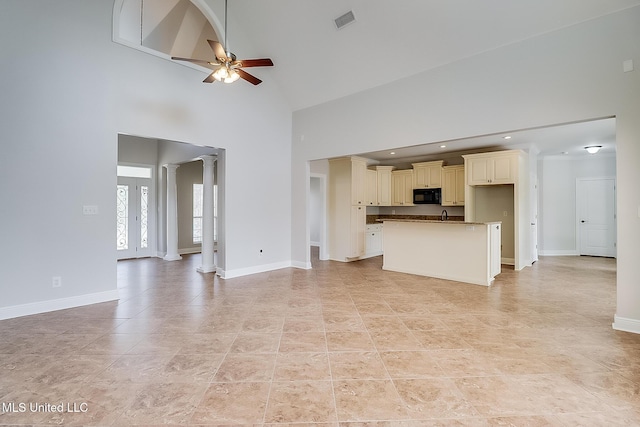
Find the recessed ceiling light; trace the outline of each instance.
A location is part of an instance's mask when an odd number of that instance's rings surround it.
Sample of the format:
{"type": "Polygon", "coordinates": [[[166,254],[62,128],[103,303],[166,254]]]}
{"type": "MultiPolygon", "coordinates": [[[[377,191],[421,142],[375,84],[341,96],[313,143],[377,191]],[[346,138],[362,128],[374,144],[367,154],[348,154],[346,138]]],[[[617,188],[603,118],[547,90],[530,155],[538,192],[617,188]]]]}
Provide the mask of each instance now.
{"type": "Polygon", "coordinates": [[[395,155],[396,153],[393,151],[388,154],[392,155],[395,155]]]}
{"type": "Polygon", "coordinates": [[[561,153],[561,154],[566,155],[570,154],[568,153],[570,152],[564,151],[562,152],[561,153]]]}
{"type": "Polygon", "coordinates": [[[511,136],[504,136],[503,139],[508,140],[512,138],[511,136]]]}
{"type": "Polygon", "coordinates": [[[602,147],[601,145],[592,145],[584,147],[587,151],[590,154],[594,154],[598,152],[602,147]]]}
{"type": "Polygon", "coordinates": [[[440,148],[446,148],[446,145],[442,144],[441,146],[440,144],[440,148]]]}

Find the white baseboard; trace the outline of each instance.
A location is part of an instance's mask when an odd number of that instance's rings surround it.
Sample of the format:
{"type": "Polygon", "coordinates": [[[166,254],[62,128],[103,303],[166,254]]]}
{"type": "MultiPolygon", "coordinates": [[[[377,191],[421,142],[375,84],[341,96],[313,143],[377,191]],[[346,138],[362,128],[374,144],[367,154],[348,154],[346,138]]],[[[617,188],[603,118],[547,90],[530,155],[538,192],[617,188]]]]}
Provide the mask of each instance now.
{"type": "Polygon", "coordinates": [[[640,334],[640,320],[618,317],[620,316],[614,315],[614,322],[612,325],[613,329],[621,331],[633,333],[640,334]]]}
{"type": "Polygon", "coordinates": [[[305,262],[295,261],[291,261],[291,267],[302,269],[311,269],[312,267],[311,262],[305,262]]]}
{"type": "Polygon", "coordinates": [[[254,274],[276,270],[289,267],[292,267],[292,261],[282,262],[270,264],[266,264],[244,268],[237,269],[233,270],[223,270],[219,268],[217,270],[217,274],[224,279],[228,279],[254,274]]]}
{"type": "Polygon", "coordinates": [[[543,251],[539,251],[539,255],[542,256],[577,256],[581,255],[577,251],[573,250],[547,250],[543,251]]]}
{"type": "Polygon", "coordinates": [[[502,257],[501,260],[501,264],[510,265],[515,265],[515,259],[513,258],[508,258],[502,257]]]}
{"type": "Polygon", "coordinates": [[[101,292],[58,299],[24,304],[0,308],[0,320],[13,318],[37,314],[89,305],[99,303],[117,300],[119,299],[118,290],[114,290],[101,292]]]}
{"type": "Polygon", "coordinates": [[[366,259],[374,257],[383,255],[383,253],[384,252],[381,251],[377,252],[366,254],[359,258],[360,259],[366,259]]]}
{"type": "Polygon", "coordinates": [[[201,247],[192,247],[190,248],[184,248],[178,249],[178,254],[183,255],[189,254],[200,253],[201,251],[201,247]]]}

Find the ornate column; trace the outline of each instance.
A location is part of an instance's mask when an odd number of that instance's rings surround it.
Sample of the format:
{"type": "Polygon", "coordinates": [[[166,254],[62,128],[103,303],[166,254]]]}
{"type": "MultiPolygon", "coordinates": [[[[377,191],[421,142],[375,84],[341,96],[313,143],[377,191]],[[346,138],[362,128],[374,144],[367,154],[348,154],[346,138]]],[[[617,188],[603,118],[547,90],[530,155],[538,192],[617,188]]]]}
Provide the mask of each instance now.
{"type": "Polygon", "coordinates": [[[179,165],[175,164],[168,164],[163,166],[167,169],[167,206],[166,221],[167,225],[166,236],[166,254],[163,259],[169,261],[173,261],[183,259],[178,253],[177,199],[177,195],[176,172],[179,165]]]}
{"type": "Polygon", "coordinates": [[[200,157],[203,162],[203,197],[202,240],[201,249],[202,265],[197,268],[198,272],[206,273],[215,272],[216,268],[214,257],[214,172],[214,168],[217,156],[205,155],[200,157]]]}

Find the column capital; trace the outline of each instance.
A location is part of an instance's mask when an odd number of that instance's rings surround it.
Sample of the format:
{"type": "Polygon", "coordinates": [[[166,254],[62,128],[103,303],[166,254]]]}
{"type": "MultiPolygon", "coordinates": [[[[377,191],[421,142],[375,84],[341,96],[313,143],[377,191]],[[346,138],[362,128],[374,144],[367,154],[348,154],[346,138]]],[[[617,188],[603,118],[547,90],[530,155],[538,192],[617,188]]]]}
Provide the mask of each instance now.
{"type": "Polygon", "coordinates": [[[163,167],[167,168],[168,172],[170,170],[174,170],[174,171],[181,165],[177,164],[170,163],[168,164],[164,164],[163,167]]]}
{"type": "Polygon", "coordinates": [[[213,155],[203,155],[198,157],[203,161],[205,165],[215,163],[217,159],[217,156],[213,155]]]}

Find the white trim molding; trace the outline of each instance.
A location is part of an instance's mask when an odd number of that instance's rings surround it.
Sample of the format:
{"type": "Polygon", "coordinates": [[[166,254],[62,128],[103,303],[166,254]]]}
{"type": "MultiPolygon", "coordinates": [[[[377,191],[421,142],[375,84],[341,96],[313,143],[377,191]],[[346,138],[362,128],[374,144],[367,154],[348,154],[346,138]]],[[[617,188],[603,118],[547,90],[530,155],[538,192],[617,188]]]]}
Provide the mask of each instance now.
{"type": "Polygon", "coordinates": [[[267,264],[232,270],[225,270],[218,268],[216,271],[217,275],[224,279],[229,279],[248,275],[277,270],[291,267],[305,269],[311,269],[311,262],[304,266],[302,263],[289,261],[287,262],[283,262],[267,264]]]}
{"type": "Polygon", "coordinates": [[[580,255],[578,251],[576,250],[543,250],[539,251],[539,256],[578,256],[580,255]]]}
{"type": "Polygon", "coordinates": [[[311,262],[307,262],[291,261],[291,267],[301,269],[307,269],[305,270],[312,269],[312,267],[311,262]]]}
{"type": "Polygon", "coordinates": [[[614,315],[614,322],[612,325],[613,329],[616,330],[638,334],[640,334],[640,320],[634,319],[625,318],[614,315]]]}
{"type": "Polygon", "coordinates": [[[37,302],[5,307],[0,308],[0,320],[8,319],[25,316],[78,307],[88,305],[119,300],[118,289],[114,290],[57,299],[37,302]]]}

